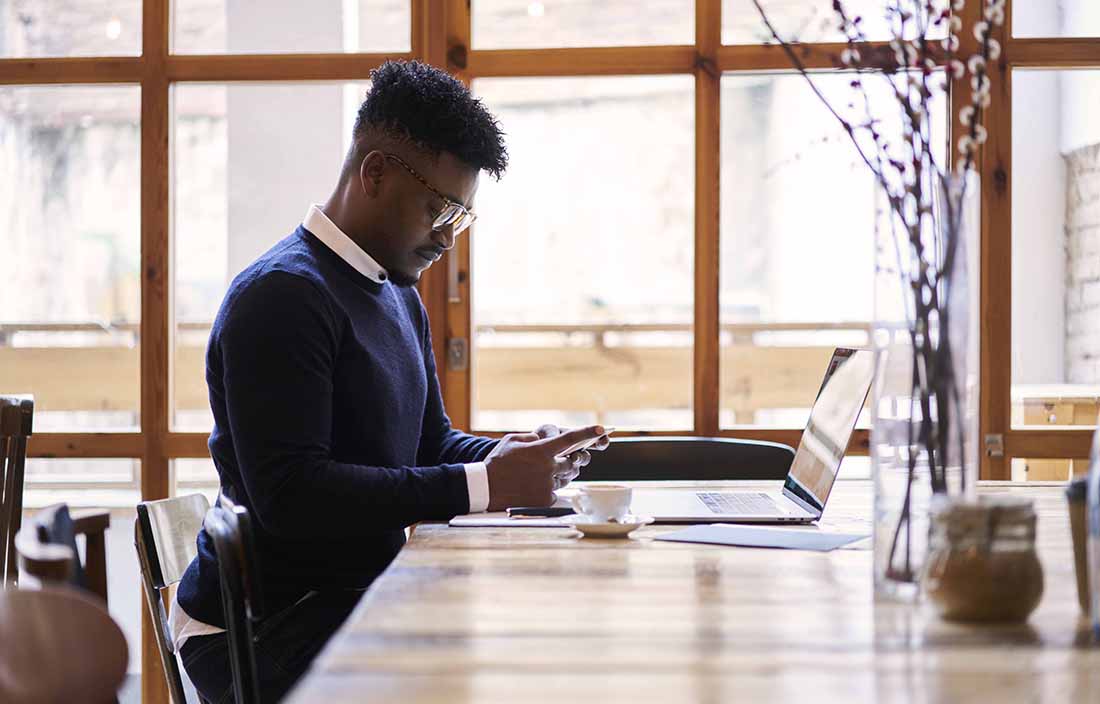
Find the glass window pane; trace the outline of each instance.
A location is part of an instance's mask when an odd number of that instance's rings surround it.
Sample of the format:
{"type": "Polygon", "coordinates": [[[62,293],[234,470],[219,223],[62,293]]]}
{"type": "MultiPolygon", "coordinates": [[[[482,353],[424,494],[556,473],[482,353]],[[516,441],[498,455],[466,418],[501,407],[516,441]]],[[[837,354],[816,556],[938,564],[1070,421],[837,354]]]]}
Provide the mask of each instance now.
{"type": "Polygon", "coordinates": [[[1100,100],[1100,70],[1076,71],[1015,70],[1012,77],[1013,122],[1029,129],[1013,131],[1012,228],[1012,417],[1013,425],[1052,426],[1096,425],[1100,408],[1100,125],[1094,120],[1100,100]]]}
{"type": "MultiPolygon", "coordinates": [[[[837,15],[833,9],[833,0],[762,0],[760,4],[764,9],[770,22],[785,40],[796,40],[806,43],[847,41],[844,33],[838,29],[837,15]]],[[[722,39],[723,44],[760,44],[774,42],[752,0],[723,0],[722,39]]],[[[892,39],[891,23],[886,14],[895,4],[884,0],[845,0],[843,6],[849,17],[860,17],[862,29],[868,41],[892,39]]],[[[946,27],[942,25],[928,27],[925,36],[942,37],[946,35],[946,27]]],[[[915,21],[903,35],[913,39],[918,33],[915,21]]],[[[945,0],[934,0],[933,4],[940,8],[946,5],[945,0]]]]}
{"type": "Polygon", "coordinates": [[[628,0],[472,0],[472,42],[475,49],[661,45],[694,44],[694,0],[651,0],[641,3],[628,0]]]}
{"type": "Polygon", "coordinates": [[[140,223],[140,89],[135,86],[0,86],[0,183],[20,186],[0,188],[0,337],[0,390],[36,396],[35,431],[132,429],[139,423],[140,223]]]}
{"type": "Polygon", "coordinates": [[[293,0],[172,0],[172,49],[174,53],[187,54],[388,52],[410,51],[411,15],[409,0],[315,0],[309,3],[293,0]]]}
{"type": "Polygon", "coordinates": [[[173,474],[175,485],[172,496],[182,496],[198,493],[205,495],[212,505],[219,491],[219,478],[215,467],[211,459],[185,458],[172,460],[174,470],[173,474]]]}
{"type": "MultiPolygon", "coordinates": [[[[747,424],[796,428],[804,425],[834,346],[869,347],[867,328],[873,316],[875,214],[880,206],[876,182],[847,137],[801,76],[790,74],[736,74],[722,77],[721,286],[721,391],[720,422],[723,427],[747,424]]],[[[815,82],[832,104],[843,112],[850,99],[849,74],[816,75],[815,82]]],[[[890,85],[883,81],[866,80],[873,112],[886,120],[884,134],[897,111],[890,85]]],[[[943,100],[933,103],[940,135],[947,115],[943,100]]],[[[868,415],[865,411],[856,427],[867,427],[868,415]]]]}
{"type": "Polygon", "coordinates": [[[1059,0],[1055,3],[1051,0],[1012,0],[1012,34],[1017,37],[1100,37],[1100,5],[1094,0],[1059,0]]]}
{"type": "Polygon", "coordinates": [[[174,360],[175,396],[175,428],[208,431],[212,426],[205,379],[205,347],[211,325],[230,280],[248,264],[300,224],[310,204],[323,203],[334,186],[348,145],[356,112],[369,87],[367,83],[235,84],[180,84],[173,87],[173,138],[176,348],[174,360]]]}
{"type": "Polygon", "coordinates": [[[1052,459],[1012,458],[1011,463],[1011,480],[1016,482],[1029,481],[1052,481],[1065,482],[1075,476],[1087,474],[1089,462],[1083,459],[1052,459]]]}
{"type": "Polygon", "coordinates": [[[869,456],[859,455],[854,455],[850,453],[844,456],[839,470],[837,476],[837,481],[867,480],[871,479],[871,464],[869,456]]]}
{"type": "Polygon", "coordinates": [[[141,0],[23,0],[0,0],[0,58],[98,56],[132,56],[141,54],[142,36],[141,0]]]}
{"type": "Polygon", "coordinates": [[[689,76],[477,80],[473,87],[506,131],[512,165],[500,183],[483,178],[476,207],[480,217],[473,232],[474,426],[481,429],[529,428],[546,421],[573,424],[597,420],[622,427],[692,428],[693,220],[693,79],[689,76]]]}
{"type": "Polygon", "coordinates": [[[141,461],[136,459],[101,458],[30,458],[26,461],[25,476],[26,493],[24,503],[27,508],[42,507],[63,502],[74,508],[125,506],[132,507],[140,500],[140,477],[141,461]]]}

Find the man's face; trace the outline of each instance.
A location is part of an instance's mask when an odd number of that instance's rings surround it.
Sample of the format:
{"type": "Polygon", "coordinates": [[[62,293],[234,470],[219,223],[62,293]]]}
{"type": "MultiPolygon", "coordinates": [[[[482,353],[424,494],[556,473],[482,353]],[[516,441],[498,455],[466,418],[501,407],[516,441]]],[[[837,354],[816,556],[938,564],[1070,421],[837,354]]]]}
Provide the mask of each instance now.
{"type": "MultiPolygon", "coordinates": [[[[398,162],[373,152],[364,160],[364,179],[376,179],[375,204],[370,253],[389,272],[391,281],[398,286],[411,286],[416,284],[421,274],[455,244],[455,236],[451,225],[433,231],[433,223],[445,205],[444,201],[398,162]]],[[[466,165],[450,154],[444,153],[433,162],[419,155],[397,155],[436,190],[451,200],[471,209],[478,186],[478,171],[466,165]]]]}

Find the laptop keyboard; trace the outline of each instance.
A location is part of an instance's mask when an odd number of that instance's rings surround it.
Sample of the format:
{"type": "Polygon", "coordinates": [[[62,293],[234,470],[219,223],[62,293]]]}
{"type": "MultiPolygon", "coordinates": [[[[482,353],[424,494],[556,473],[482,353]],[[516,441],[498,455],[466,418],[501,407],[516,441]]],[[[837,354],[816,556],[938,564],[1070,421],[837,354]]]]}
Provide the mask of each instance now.
{"type": "Polygon", "coordinates": [[[782,513],[771,498],[764,494],[758,493],[730,492],[701,492],[696,495],[708,508],[712,512],[716,514],[743,514],[747,515],[766,514],[778,514],[782,513]]]}

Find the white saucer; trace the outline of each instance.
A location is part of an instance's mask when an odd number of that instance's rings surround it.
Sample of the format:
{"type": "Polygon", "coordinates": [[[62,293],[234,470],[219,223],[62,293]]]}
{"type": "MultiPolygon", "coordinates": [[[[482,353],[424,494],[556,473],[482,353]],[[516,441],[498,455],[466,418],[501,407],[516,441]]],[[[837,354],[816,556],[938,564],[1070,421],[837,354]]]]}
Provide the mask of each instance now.
{"type": "Polygon", "coordinates": [[[603,521],[596,521],[585,515],[575,514],[563,518],[564,522],[571,525],[586,537],[617,538],[624,538],[639,527],[652,523],[655,519],[650,516],[628,515],[624,517],[622,521],[607,522],[603,521]]]}

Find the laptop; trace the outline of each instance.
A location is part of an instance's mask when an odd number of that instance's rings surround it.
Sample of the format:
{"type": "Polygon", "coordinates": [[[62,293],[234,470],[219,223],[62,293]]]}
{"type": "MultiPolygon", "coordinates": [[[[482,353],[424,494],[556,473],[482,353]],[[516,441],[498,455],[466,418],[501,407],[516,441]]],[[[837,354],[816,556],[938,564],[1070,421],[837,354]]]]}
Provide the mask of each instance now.
{"type": "Polygon", "coordinates": [[[874,375],[873,353],[868,350],[837,348],[833,353],[793,461],[781,491],[705,491],[684,489],[634,490],[631,510],[633,514],[653,516],[659,523],[701,523],[724,522],[751,523],[810,523],[821,517],[856,422],[868,394],[874,375]]]}

